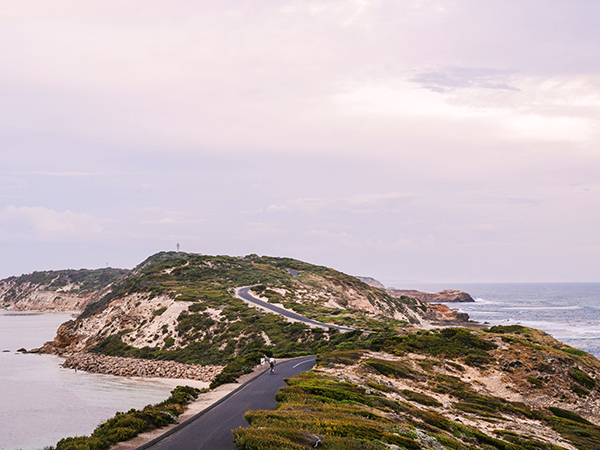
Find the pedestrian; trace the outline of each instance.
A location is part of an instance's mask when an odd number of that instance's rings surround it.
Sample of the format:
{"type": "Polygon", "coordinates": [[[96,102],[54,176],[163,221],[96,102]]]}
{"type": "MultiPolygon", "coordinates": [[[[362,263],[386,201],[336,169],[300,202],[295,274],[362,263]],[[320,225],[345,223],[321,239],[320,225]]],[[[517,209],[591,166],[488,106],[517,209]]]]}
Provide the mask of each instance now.
{"type": "Polygon", "coordinates": [[[270,370],[271,375],[273,372],[274,374],[275,360],[273,356],[272,355],[269,360],[270,370]]]}

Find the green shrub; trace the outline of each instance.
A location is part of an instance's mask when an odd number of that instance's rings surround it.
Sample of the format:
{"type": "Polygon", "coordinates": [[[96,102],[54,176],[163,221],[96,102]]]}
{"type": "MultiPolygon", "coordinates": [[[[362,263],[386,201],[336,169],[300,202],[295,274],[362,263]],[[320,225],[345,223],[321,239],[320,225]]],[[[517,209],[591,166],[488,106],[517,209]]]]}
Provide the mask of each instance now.
{"type": "Polygon", "coordinates": [[[510,325],[506,326],[499,325],[493,326],[484,331],[501,334],[508,333],[519,334],[523,334],[529,331],[529,329],[523,326],[519,325],[510,325]]]}
{"type": "Polygon", "coordinates": [[[420,393],[406,389],[401,391],[401,393],[407,400],[414,401],[421,404],[428,406],[433,406],[438,407],[443,405],[434,398],[425,394],[420,393]]]}
{"type": "Polygon", "coordinates": [[[569,347],[564,347],[566,348],[561,348],[561,349],[563,352],[577,356],[582,356],[586,355],[586,352],[581,350],[569,347]]]}
{"type": "Polygon", "coordinates": [[[317,364],[324,366],[340,364],[338,365],[352,365],[356,364],[365,353],[365,350],[355,349],[349,350],[340,350],[324,353],[319,354],[317,357],[317,364]]]}
{"type": "Polygon", "coordinates": [[[574,412],[566,410],[556,407],[550,407],[548,408],[555,416],[570,420],[571,421],[582,423],[582,424],[593,425],[593,424],[574,412]]]}
{"type": "Polygon", "coordinates": [[[175,342],[175,340],[173,337],[169,336],[165,338],[164,339],[164,347],[162,348],[166,349],[169,348],[173,346],[175,342]]]}
{"type": "Polygon", "coordinates": [[[210,389],[213,389],[223,384],[235,382],[241,375],[252,372],[255,366],[260,363],[261,353],[256,352],[251,354],[238,356],[229,363],[212,381],[210,385],[210,389]]]}
{"type": "Polygon", "coordinates": [[[405,362],[385,360],[375,358],[371,358],[364,361],[364,364],[370,367],[383,375],[394,378],[415,379],[419,377],[418,373],[409,367],[405,362]]]}
{"type": "Polygon", "coordinates": [[[106,450],[110,447],[111,443],[92,437],[69,437],[60,440],[56,446],[56,450],[106,450]]]}
{"type": "Polygon", "coordinates": [[[63,439],[57,443],[56,450],[107,450],[112,444],[128,440],[143,432],[166,426],[176,421],[176,417],[185,410],[181,407],[198,397],[200,390],[189,386],[178,386],[171,391],[171,397],[156,405],[150,405],[141,410],[132,409],[126,413],[117,413],[114,417],[99,425],[89,437],[71,437],[63,439]]]}
{"type": "Polygon", "coordinates": [[[570,372],[569,371],[569,376],[578,383],[587,389],[591,390],[595,387],[596,383],[594,379],[584,372],[579,369],[576,369],[570,372]]]}
{"type": "Polygon", "coordinates": [[[167,307],[162,307],[157,309],[153,312],[153,316],[159,316],[163,314],[167,309],[167,307]]]}
{"type": "Polygon", "coordinates": [[[574,384],[571,385],[571,390],[577,395],[580,397],[585,397],[589,395],[590,393],[591,392],[586,389],[581,387],[581,386],[574,384]]]}
{"type": "Polygon", "coordinates": [[[600,427],[594,425],[575,413],[551,406],[549,410],[555,415],[546,417],[546,422],[551,426],[553,430],[560,434],[563,438],[567,439],[573,445],[580,450],[596,449],[600,448],[600,427]]]}
{"type": "Polygon", "coordinates": [[[543,385],[542,381],[535,377],[529,376],[527,379],[527,381],[537,389],[539,389],[543,387],[543,385]]]}

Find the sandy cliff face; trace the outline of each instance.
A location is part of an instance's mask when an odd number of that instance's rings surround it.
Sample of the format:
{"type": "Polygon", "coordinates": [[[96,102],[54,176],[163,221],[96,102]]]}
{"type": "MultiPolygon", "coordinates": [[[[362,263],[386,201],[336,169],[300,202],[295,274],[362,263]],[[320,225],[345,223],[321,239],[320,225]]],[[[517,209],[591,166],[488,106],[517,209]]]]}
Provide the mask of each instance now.
{"type": "Polygon", "coordinates": [[[81,312],[91,302],[97,299],[102,293],[98,291],[88,292],[71,292],[68,290],[49,290],[46,285],[38,285],[30,283],[19,284],[12,280],[4,280],[0,282],[0,305],[5,309],[15,311],[36,311],[59,312],[68,311],[81,312]],[[14,296],[8,296],[12,292],[17,294],[14,296]]]}
{"type": "Polygon", "coordinates": [[[120,334],[124,343],[140,348],[146,346],[162,346],[165,336],[172,336],[175,340],[175,347],[181,343],[176,331],[177,319],[183,310],[187,310],[189,302],[178,302],[166,296],[160,296],[149,299],[146,295],[132,294],[111,301],[108,307],[100,313],[84,318],[67,322],[60,326],[54,341],[45,345],[43,351],[49,353],[72,354],[86,350],[108,337],[112,335],[120,334]]]}
{"type": "Polygon", "coordinates": [[[81,270],[71,270],[36,272],[18,277],[11,277],[0,281],[0,308],[8,310],[21,311],[43,311],[54,312],[69,311],[82,312],[89,303],[96,301],[108,292],[115,281],[129,271],[118,269],[107,269],[89,270],[83,269],[81,270]]]}

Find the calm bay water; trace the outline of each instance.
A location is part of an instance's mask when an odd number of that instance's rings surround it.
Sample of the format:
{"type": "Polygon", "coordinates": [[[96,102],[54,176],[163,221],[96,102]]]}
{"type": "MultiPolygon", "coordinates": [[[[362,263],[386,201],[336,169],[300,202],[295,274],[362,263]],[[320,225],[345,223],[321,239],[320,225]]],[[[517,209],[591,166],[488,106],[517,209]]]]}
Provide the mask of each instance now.
{"type": "Polygon", "coordinates": [[[477,301],[473,303],[446,303],[450,308],[468,313],[471,319],[480,322],[488,322],[492,325],[505,324],[520,324],[545,331],[557,339],[573,347],[584,350],[600,358],[600,283],[532,283],[470,284],[451,283],[443,284],[409,284],[389,281],[385,284],[400,286],[404,289],[415,289],[428,292],[438,292],[444,289],[459,289],[467,292],[477,301]]]}
{"type": "Polygon", "coordinates": [[[160,382],[135,380],[107,375],[92,374],[60,368],[61,358],[48,355],[16,354],[16,350],[22,347],[29,349],[41,346],[45,341],[52,340],[59,325],[71,318],[65,314],[17,314],[0,311],[0,393],[0,449],[40,449],[46,446],[53,446],[63,437],[90,434],[98,424],[113,416],[118,411],[125,411],[161,401],[168,397],[172,387],[160,382]]]}

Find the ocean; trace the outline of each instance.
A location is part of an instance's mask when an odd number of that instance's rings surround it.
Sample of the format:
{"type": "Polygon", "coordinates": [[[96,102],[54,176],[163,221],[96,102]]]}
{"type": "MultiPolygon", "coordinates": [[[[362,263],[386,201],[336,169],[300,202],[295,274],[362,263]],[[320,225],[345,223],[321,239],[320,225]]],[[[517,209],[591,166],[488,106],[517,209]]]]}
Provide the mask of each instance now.
{"type": "MultiPolygon", "coordinates": [[[[0,354],[0,450],[37,449],[53,445],[63,437],[90,434],[97,425],[120,411],[141,407],[167,399],[171,387],[155,382],[137,381],[125,378],[80,372],[60,368],[61,359],[51,355],[15,354],[16,349],[38,347],[53,338],[59,325],[71,317],[64,314],[17,314],[0,311],[0,350],[11,350],[0,354]]],[[[385,281],[386,285],[432,292],[448,289],[462,289],[476,299],[476,303],[447,303],[449,307],[469,314],[472,320],[497,324],[519,324],[543,330],[561,341],[600,357],[600,283],[530,283],[508,284],[413,284],[385,281]]]]}
{"type": "Polygon", "coordinates": [[[458,289],[467,292],[475,299],[475,303],[446,303],[450,308],[469,314],[471,319],[483,323],[487,322],[491,325],[505,325],[518,324],[542,330],[568,345],[588,352],[600,359],[600,283],[523,283],[475,284],[457,283],[435,284],[412,284],[386,280],[385,285],[398,286],[402,289],[415,289],[427,292],[438,292],[445,289],[458,289]]]}
{"type": "Polygon", "coordinates": [[[41,449],[48,446],[53,446],[64,437],[89,434],[102,422],[113,416],[118,411],[125,411],[161,401],[167,398],[172,387],[164,383],[156,381],[143,381],[107,375],[92,374],[60,368],[61,358],[49,355],[17,354],[16,350],[22,347],[28,349],[39,347],[46,341],[52,340],[59,325],[72,318],[67,314],[47,314],[15,313],[0,311],[0,450],[41,449]]]}

